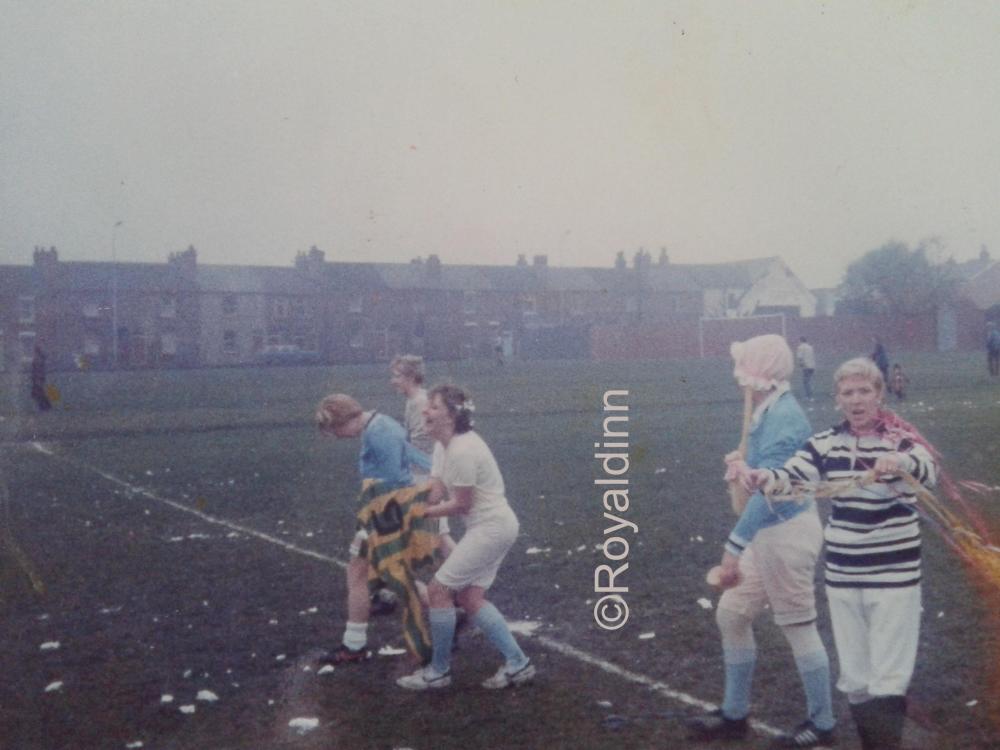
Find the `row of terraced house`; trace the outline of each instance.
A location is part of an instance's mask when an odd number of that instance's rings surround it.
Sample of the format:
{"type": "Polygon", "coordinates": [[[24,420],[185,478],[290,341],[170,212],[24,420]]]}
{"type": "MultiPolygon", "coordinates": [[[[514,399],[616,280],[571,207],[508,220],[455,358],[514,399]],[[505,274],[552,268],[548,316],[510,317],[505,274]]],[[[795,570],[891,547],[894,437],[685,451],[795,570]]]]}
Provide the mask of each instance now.
{"type": "Polygon", "coordinates": [[[706,317],[736,317],[776,311],[806,317],[817,314],[817,299],[778,257],[714,265],[671,264],[664,251],[657,260],[641,250],[628,262],[622,252],[608,268],[550,267],[546,256],[520,257],[511,265],[445,264],[435,254],[406,263],[330,262],[318,248],[299,253],[290,267],[199,264],[194,247],[170,255],[165,263],[64,261],[55,248],[35,247],[32,265],[0,265],[0,366],[8,368],[29,362],[36,345],[46,352],[50,367],[136,368],[247,365],[265,361],[270,354],[293,352],[318,362],[339,363],[382,361],[401,351],[420,353],[433,360],[494,356],[498,346],[506,357],[589,356],[593,326],[697,320],[706,317]]]}

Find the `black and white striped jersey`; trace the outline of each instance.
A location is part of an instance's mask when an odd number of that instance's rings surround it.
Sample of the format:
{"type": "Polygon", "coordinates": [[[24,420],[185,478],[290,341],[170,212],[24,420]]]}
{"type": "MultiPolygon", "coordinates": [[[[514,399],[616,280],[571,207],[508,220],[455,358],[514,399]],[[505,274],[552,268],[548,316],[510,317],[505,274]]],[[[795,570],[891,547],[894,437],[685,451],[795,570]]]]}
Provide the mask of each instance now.
{"type": "MultiPolygon", "coordinates": [[[[880,481],[844,492],[832,498],[832,510],[824,533],[826,545],[825,579],[828,586],[856,588],[890,588],[916,585],[921,579],[920,561],[921,553],[920,529],[915,496],[910,486],[902,479],[880,481]]],[[[930,453],[921,445],[905,439],[897,444],[881,433],[863,436],[853,435],[846,423],[814,435],[781,469],[771,469],[778,490],[798,481],[812,482],[854,479],[869,471],[880,456],[895,452],[902,453],[909,458],[908,472],[926,487],[936,482],[936,466],[930,453]]]]}

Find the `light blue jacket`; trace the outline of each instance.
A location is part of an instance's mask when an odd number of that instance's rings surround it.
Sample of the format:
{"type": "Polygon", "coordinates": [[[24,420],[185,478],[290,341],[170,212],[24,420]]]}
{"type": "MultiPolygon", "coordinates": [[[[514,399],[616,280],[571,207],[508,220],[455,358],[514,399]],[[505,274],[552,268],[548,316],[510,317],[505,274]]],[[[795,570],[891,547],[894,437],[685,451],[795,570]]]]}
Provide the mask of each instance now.
{"type": "MultiPolygon", "coordinates": [[[[749,431],[746,461],[751,468],[779,468],[804,445],[812,433],[809,421],[791,391],[787,391],[766,409],[760,419],[749,431]]],[[[755,492],[750,498],[745,509],[725,544],[725,550],[739,557],[759,530],[784,522],[813,507],[815,502],[811,497],[804,502],[786,502],[770,503],[761,492],[755,492]]]]}
{"type": "Polygon", "coordinates": [[[410,468],[411,464],[419,466],[426,471],[430,471],[430,458],[407,441],[405,429],[393,419],[383,414],[375,413],[364,428],[362,435],[362,444],[359,459],[359,472],[362,479],[375,479],[387,484],[385,491],[414,484],[410,468]]]}

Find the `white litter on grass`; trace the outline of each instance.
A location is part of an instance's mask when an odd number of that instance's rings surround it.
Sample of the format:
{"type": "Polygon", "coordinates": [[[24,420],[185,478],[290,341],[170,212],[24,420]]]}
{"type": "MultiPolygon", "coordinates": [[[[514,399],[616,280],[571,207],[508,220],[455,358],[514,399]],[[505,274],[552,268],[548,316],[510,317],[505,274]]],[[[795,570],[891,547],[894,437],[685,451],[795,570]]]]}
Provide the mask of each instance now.
{"type": "Polygon", "coordinates": [[[712,602],[706,598],[702,597],[697,600],[698,605],[704,609],[709,610],[713,608],[712,602]]]}
{"type": "Polygon", "coordinates": [[[198,532],[200,533],[193,533],[188,535],[187,539],[211,539],[210,535],[198,532]]]}
{"type": "Polygon", "coordinates": [[[582,552],[586,550],[586,545],[579,545],[576,549],[577,552],[582,552]]]}
{"type": "Polygon", "coordinates": [[[45,651],[56,650],[60,648],[60,642],[56,641],[43,642],[39,647],[41,651],[45,651]]]}
{"type": "Polygon", "coordinates": [[[335,668],[331,665],[325,665],[316,673],[319,675],[323,675],[331,673],[335,671],[335,668]]]}
{"type": "Polygon", "coordinates": [[[289,720],[289,727],[297,730],[299,734],[305,734],[316,729],[319,724],[319,719],[314,717],[299,717],[289,720]]]}
{"type": "Polygon", "coordinates": [[[171,694],[161,694],[160,704],[171,704],[174,700],[174,696],[171,694]]]}
{"type": "Polygon", "coordinates": [[[668,470],[667,469],[663,467],[659,468],[658,468],[654,471],[654,475],[656,475],[664,473],[668,470]]]}
{"type": "Polygon", "coordinates": [[[188,669],[184,671],[183,676],[185,679],[190,678],[192,674],[192,669],[188,669]]]}
{"type": "Polygon", "coordinates": [[[302,670],[304,672],[311,672],[312,670],[312,666],[308,665],[305,665],[302,670]]]}
{"type": "Polygon", "coordinates": [[[597,705],[602,708],[611,708],[613,705],[611,701],[605,700],[597,700],[597,705]]]}
{"type": "Polygon", "coordinates": [[[194,714],[196,711],[196,706],[192,704],[187,704],[179,707],[179,711],[184,714],[194,714]]]}
{"type": "Polygon", "coordinates": [[[944,611],[939,611],[937,614],[937,618],[943,618],[944,616],[944,611]]]}
{"type": "Polygon", "coordinates": [[[304,615],[315,614],[318,612],[318,608],[315,606],[307,609],[299,612],[300,615],[304,615]]]}
{"type": "Polygon", "coordinates": [[[44,690],[45,693],[60,691],[62,688],[64,683],[61,681],[55,681],[46,686],[44,690]]]}
{"type": "Polygon", "coordinates": [[[42,615],[38,615],[36,619],[40,621],[44,621],[49,619],[49,615],[47,614],[40,614],[42,615]]]}
{"type": "Polygon", "coordinates": [[[125,744],[125,747],[130,749],[135,748],[140,748],[144,746],[143,742],[139,740],[125,744]]]}
{"type": "Polygon", "coordinates": [[[145,476],[153,476],[154,474],[155,473],[151,470],[146,470],[145,474],[147,475],[145,476]]]}
{"type": "Polygon", "coordinates": [[[270,619],[268,624],[274,626],[278,625],[279,623],[280,622],[276,619],[270,619]]]}
{"type": "Polygon", "coordinates": [[[225,536],[228,538],[238,538],[240,535],[236,532],[230,532],[225,536]]]}
{"type": "Polygon", "coordinates": [[[104,608],[100,610],[100,614],[106,615],[110,614],[114,614],[120,612],[122,608],[122,604],[117,606],[104,608]]]}
{"type": "Polygon", "coordinates": [[[218,696],[212,690],[203,689],[198,692],[196,696],[196,700],[207,702],[214,702],[219,700],[218,696]]]}
{"type": "Polygon", "coordinates": [[[647,640],[655,638],[655,632],[649,631],[651,632],[646,632],[639,635],[637,639],[643,640],[647,640]]]}
{"type": "Polygon", "coordinates": [[[273,706],[275,702],[273,699],[269,699],[267,703],[269,706],[273,706]]]}
{"type": "Polygon", "coordinates": [[[545,548],[531,547],[526,550],[526,554],[537,554],[541,553],[550,552],[552,548],[545,548]]]}
{"type": "Polygon", "coordinates": [[[174,537],[170,537],[167,541],[171,543],[173,543],[180,542],[185,540],[185,537],[180,536],[176,536],[174,537]]]}
{"type": "Polygon", "coordinates": [[[287,658],[285,654],[280,654],[275,657],[276,662],[277,661],[283,661],[287,658]]]}
{"type": "Polygon", "coordinates": [[[508,627],[511,632],[527,636],[534,634],[541,626],[541,622],[535,622],[523,620],[518,621],[512,621],[508,622],[508,627]]]}
{"type": "Polygon", "coordinates": [[[388,645],[383,645],[377,652],[379,656],[392,656],[401,655],[406,653],[406,649],[395,648],[388,645]]]}
{"type": "Polygon", "coordinates": [[[964,704],[968,707],[973,707],[977,705],[978,703],[978,699],[974,699],[969,701],[964,704]]]}

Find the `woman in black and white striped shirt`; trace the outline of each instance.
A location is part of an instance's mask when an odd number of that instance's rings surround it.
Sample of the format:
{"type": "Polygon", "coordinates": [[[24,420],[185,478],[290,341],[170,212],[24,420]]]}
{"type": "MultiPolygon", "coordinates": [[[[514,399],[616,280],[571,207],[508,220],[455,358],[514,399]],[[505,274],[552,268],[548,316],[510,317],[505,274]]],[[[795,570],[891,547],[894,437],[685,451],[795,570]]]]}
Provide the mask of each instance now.
{"type": "Polygon", "coordinates": [[[930,446],[917,430],[881,405],[886,388],[880,370],[871,360],[860,358],[844,362],[834,374],[836,403],[846,418],[843,423],[813,436],[782,468],[752,470],[750,481],[770,494],[785,491],[798,482],[856,480],[873,471],[877,479],[867,484],[847,486],[832,498],[832,510],[825,530],[826,554],[825,580],[840,668],[838,688],[847,694],[864,748],[898,748],[906,709],[906,694],[916,659],[921,606],[920,531],[915,494],[904,473],[930,487],[936,480],[936,467],[930,446]]]}

